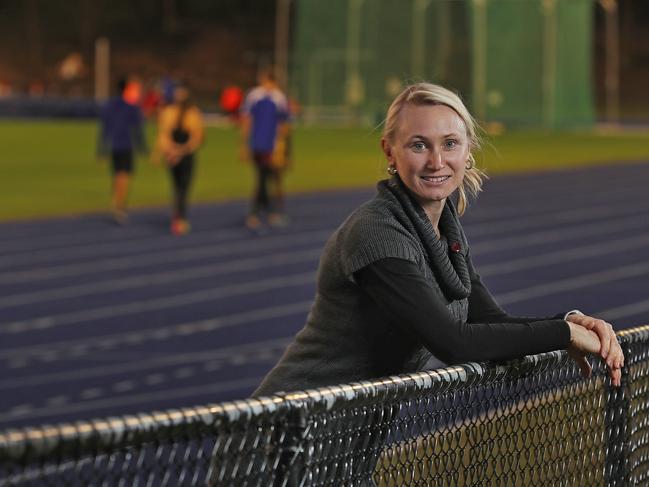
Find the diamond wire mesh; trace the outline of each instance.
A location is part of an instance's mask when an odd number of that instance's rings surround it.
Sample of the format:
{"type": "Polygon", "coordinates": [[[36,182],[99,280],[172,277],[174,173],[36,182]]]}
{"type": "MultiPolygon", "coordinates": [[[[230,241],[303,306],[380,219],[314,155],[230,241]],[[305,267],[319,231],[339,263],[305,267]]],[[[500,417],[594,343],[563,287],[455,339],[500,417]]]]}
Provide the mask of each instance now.
{"type": "Polygon", "coordinates": [[[318,486],[485,485],[508,486],[551,485],[646,485],[649,481],[649,326],[619,333],[626,357],[622,389],[611,388],[601,363],[595,364],[593,378],[584,381],[564,353],[554,352],[498,365],[470,364],[380,380],[195,408],[54,426],[7,431],[0,434],[0,485],[15,486],[177,486],[194,485],[233,486],[318,486]]]}

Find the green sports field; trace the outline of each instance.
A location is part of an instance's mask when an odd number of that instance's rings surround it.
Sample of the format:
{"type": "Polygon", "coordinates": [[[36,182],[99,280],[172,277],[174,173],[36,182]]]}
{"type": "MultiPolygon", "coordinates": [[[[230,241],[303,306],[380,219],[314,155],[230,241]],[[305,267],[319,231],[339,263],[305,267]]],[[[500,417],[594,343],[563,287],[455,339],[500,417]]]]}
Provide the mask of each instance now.
{"type": "MultiPolygon", "coordinates": [[[[95,156],[97,125],[91,121],[5,121],[0,121],[0,145],[2,149],[3,189],[0,193],[0,221],[43,216],[73,214],[101,211],[107,207],[109,188],[109,167],[98,162],[95,156]]],[[[490,175],[514,171],[547,170],[580,165],[630,160],[649,160],[649,138],[646,133],[623,133],[511,131],[488,139],[478,160],[490,175]]],[[[294,135],[294,164],[287,177],[287,187],[290,192],[371,186],[378,179],[385,176],[385,165],[378,144],[380,133],[378,129],[364,128],[297,128],[294,135]]],[[[252,187],[251,167],[237,160],[238,134],[233,127],[210,127],[207,132],[206,142],[200,153],[192,201],[205,202],[247,197],[252,187]]],[[[146,156],[138,160],[130,201],[131,207],[161,206],[169,203],[170,186],[166,171],[148,163],[146,156]]],[[[152,146],[154,131],[148,130],[148,140],[152,146]]]]}

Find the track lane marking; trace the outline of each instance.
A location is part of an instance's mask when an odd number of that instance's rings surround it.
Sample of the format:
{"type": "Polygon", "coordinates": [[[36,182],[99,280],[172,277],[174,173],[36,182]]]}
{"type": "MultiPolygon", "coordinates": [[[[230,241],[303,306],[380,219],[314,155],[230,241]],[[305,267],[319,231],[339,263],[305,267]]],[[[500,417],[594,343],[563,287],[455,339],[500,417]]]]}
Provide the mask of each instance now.
{"type": "Polygon", "coordinates": [[[173,251],[162,251],[141,255],[112,258],[96,261],[53,266],[44,269],[0,272],[0,284],[14,284],[23,282],[40,281],[56,278],[71,277],[98,272],[133,269],[156,265],[167,266],[171,263],[181,263],[191,261],[198,261],[202,258],[224,257],[241,253],[262,252],[294,244],[307,244],[317,242],[324,242],[331,234],[331,230],[316,230],[293,234],[288,234],[257,238],[249,238],[238,241],[230,242],[226,245],[205,244],[197,247],[177,249],[173,251]]]}
{"type": "MultiPolygon", "coordinates": [[[[228,347],[217,348],[212,350],[168,355],[135,361],[89,367],[65,371],[5,379],[0,380],[0,390],[45,384],[63,381],[72,381],[86,378],[133,372],[155,368],[217,359],[221,360],[225,356],[253,351],[263,347],[270,347],[274,344],[287,344],[293,337],[287,337],[275,338],[228,347]]],[[[306,314],[312,305],[311,300],[283,305],[231,315],[206,321],[214,329],[220,329],[272,318],[277,318],[306,314]]]]}
{"type": "Polygon", "coordinates": [[[267,291],[311,284],[315,283],[315,272],[311,271],[238,284],[223,285],[208,289],[199,291],[117,305],[113,305],[31,319],[16,321],[0,325],[0,334],[6,334],[23,333],[31,331],[78,324],[84,325],[89,321],[130,315],[147,311],[167,309],[220,299],[247,295],[267,291]]]}
{"type": "Polygon", "coordinates": [[[207,265],[201,265],[174,271],[141,274],[127,277],[61,287],[0,297],[0,309],[39,303],[55,300],[74,298],[84,296],[156,286],[227,274],[257,270],[284,265],[302,263],[312,261],[317,262],[323,248],[319,246],[302,251],[284,252],[254,258],[247,258],[207,265]]]}

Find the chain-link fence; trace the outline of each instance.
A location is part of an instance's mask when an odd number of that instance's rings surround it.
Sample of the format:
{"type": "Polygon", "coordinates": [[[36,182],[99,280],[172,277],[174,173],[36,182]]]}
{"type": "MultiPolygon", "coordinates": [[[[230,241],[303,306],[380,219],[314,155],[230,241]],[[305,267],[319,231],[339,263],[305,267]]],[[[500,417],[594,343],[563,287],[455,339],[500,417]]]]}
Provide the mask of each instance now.
{"type": "Polygon", "coordinates": [[[0,485],[84,485],[165,486],[188,485],[239,486],[315,486],[490,485],[519,486],[542,485],[608,486],[646,485],[649,481],[649,325],[619,333],[626,360],[621,388],[613,388],[601,363],[595,364],[593,378],[584,380],[564,352],[552,352],[502,364],[469,364],[379,380],[189,409],[3,432],[0,436],[0,485]]]}

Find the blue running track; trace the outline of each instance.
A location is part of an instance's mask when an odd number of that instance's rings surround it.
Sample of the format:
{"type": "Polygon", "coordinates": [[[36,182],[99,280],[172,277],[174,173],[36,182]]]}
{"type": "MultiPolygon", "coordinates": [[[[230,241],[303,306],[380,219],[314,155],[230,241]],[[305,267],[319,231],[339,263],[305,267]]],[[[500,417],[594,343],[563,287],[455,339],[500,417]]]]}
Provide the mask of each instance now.
{"type": "MultiPolygon", "coordinates": [[[[180,238],[169,235],[165,210],[135,211],[128,226],[116,227],[103,215],[1,224],[0,234],[0,429],[195,405],[247,397],[277,359],[293,335],[301,328],[314,294],[315,273],[323,243],[350,211],[373,194],[373,189],[298,195],[289,199],[290,226],[253,235],[242,226],[246,205],[242,202],[195,207],[192,212],[193,232],[180,238]]],[[[610,319],[618,329],[646,323],[649,313],[649,164],[619,164],[589,169],[495,177],[464,219],[477,267],[502,305],[514,314],[543,315],[576,308],[610,319]]]]}

